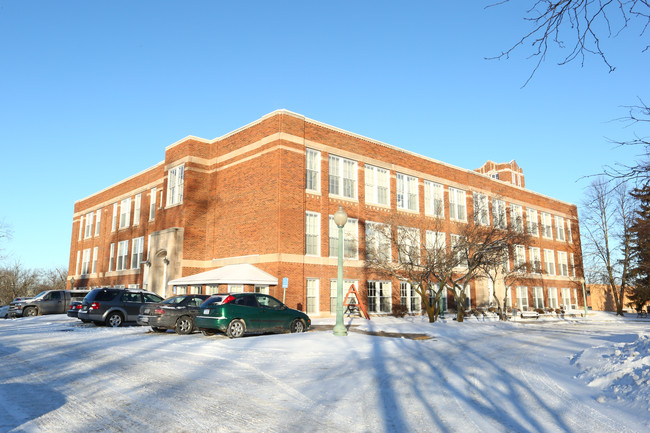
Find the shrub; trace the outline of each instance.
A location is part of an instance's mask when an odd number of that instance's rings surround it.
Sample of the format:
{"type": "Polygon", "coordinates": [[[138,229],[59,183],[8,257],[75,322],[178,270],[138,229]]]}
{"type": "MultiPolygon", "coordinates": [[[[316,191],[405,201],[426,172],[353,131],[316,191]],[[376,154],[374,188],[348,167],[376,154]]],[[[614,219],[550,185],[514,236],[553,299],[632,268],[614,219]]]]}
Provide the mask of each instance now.
{"type": "Polygon", "coordinates": [[[533,310],[539,314],[545,314],[545,310],[541,308],[536,308],[538,309],[533,310]]]}
{"type": "Polygon", "coordinates": [[[404,305],[398,304],[392,306],[392,315],[400,318],[405,317],[408,313],[408,308],[404,305]]]}

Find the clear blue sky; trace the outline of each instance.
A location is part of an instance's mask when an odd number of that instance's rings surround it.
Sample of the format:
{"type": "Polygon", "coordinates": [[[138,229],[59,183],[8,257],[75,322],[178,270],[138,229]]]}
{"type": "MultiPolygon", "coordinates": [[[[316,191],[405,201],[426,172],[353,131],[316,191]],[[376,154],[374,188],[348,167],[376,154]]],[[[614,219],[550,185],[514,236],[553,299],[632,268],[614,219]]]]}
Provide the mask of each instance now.
{"type": "Polygon", "coordinates": [[[27,267],[48,267],[68,264],[74,202],[164,160],[164,148],[189,134],[213,139],[281,107],[329,124],[470,170],[490,159],[499,162],[515,159],[524,170],[528,189],[579,205],[587,182],[579,178],[598,172],[605,163],[632,161],[638,149],[613,148],[605,138],[628,139],[641,132],[616,121],[640,97],[650,104],[649,79],[650,53],[643,54],[638,28],[603,42],[617,71],[611,74],[597,57],[586,58],[583,68],[577,63],[556,67],[559,54],[550,57],[527,87],[521,88],[535,64],[523,50],[505,61],[484,60],[513,44],[527,28],[520,7],[513,5],[484,9],[489,2],[409,1],[402,2],[364,1],[58,1],[0,0],[0,139],[4,198],[0,207],[0,219],[13,228],[14,236],[4,249],[27,267]]]}

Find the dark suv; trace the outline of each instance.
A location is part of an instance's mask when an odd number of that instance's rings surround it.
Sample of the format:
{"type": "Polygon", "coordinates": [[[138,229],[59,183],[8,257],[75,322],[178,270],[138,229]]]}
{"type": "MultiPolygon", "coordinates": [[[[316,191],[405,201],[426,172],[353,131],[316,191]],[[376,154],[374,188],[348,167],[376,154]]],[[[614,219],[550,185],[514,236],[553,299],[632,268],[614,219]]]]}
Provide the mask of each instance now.
{"type": "Polygon", "coordinates": [[[121,326],[124,322],[135,322],[139,313],[141,306],[148,303],[162,302],[163,298],[156,294],[151,292],[135,289],[103,288],[99,288],[91,290],[83,300],[81,309],[78,313],[78,318],[84,321],[92,321],[97,325],[105,324],[108,326],[117,327],[121,326]]]}

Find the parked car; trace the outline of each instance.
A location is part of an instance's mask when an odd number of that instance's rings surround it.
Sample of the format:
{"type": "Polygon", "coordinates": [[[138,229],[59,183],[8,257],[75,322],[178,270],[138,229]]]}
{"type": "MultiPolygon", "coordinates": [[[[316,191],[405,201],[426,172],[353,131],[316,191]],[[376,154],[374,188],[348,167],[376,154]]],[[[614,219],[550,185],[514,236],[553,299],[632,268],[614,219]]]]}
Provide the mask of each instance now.
{"type": "Polygon", "coordinates": [[[106,324],[108,326],[117,327],[121,326],[124,322],[136,322],[141,306],[148,303],[154,303],[162,301],[164,299],[155,293],[136,289],[108,288],[98,288],[93,290],[82,300],[82,307],[78,313],[78,318],[83,321],[91,321],[98,325],[106,324]]]}
{"type": "Polygon", "coordinates": [[[0,307],[0,318],[4,319],[8,318],[8,315],[9,305],[5,306],[0,307]]]}
{"type": "Polygon", "coordinates": [[[48,314],[61,314],[66,313],[71,302],[75,301],[81,301],[89,292],[86,290],[50,290],[42,292],[33,298],[18,298],[11,303],[9,307],[9,317],[33,316],[48,314]]]}
{"type": "Polygon", "coordinates": [[[165,332],[169,329],[174,329],[177,334],[190,334],[194,329],[194,319],[199,313],[199,306],[205,302],[211,296],[207,295],[191,294],[171,297],[159,303],[147,304],[140,308],[140,313],[137,319],[138,324],[151,326],[153,331],[158,332],[165,332]]]}
{"type": "Polygon", "coordinates": [[[311,320],[305,313],[289,308],[274,297],[259,293],[234,293],[230,294],[213,295],[200,308],[200,313],[195,320],[196,327],[206,335],[214,335],[217,331],[224,332],[229,338],[238,338],[248,332],[288,331],[293,332],[303,332],[311,326],[311,320]]]}
{"type": "Polygon", "coordinates": [[[75,301],[70,304],[70,307],[67,312],[67,316],[69,317],[78,318],[78,314],[79,310],[81,310],[82,306],[82,302],[80,301],[75,301]]]}

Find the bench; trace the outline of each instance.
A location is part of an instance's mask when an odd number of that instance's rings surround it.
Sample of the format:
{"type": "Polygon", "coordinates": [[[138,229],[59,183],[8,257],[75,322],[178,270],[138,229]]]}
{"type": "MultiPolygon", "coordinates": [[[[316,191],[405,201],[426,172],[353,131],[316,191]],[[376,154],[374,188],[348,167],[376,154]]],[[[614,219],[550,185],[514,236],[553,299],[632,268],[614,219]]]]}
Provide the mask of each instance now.
{"type": "Polygon", "coordinates": [[[538,319],[539,317],[539,313],[535,311],[523,311],[520,313],[520,317],[523,319],[524,318],[533,318],[538,319]]]}

